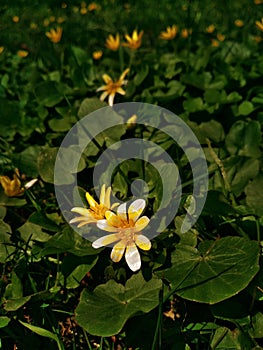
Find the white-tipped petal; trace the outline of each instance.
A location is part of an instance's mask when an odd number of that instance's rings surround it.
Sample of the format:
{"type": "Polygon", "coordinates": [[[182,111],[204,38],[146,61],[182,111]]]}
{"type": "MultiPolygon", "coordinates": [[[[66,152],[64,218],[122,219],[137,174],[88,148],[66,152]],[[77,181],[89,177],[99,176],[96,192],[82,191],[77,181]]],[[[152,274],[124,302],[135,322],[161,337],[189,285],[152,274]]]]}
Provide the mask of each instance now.
{"type": "Polygon", "coordinates": [[[33,179],[31,180],[24,185],[25,189],[28,189],[34,185],[38,180],[39,179],[33,179]]]}
{"type": "Polygon", "coordinates": [[[96,240],[92,243],[92,247],[96,249],[109,245],[119,240],[119,239],[118,235],[113,234],[109,234],[111,235],[104,236],[96,240]]]}
{"type": "Polygon", "coordinates": [[[125,203],[121,204],[117,209],[117,213],[118,217],[119,217],[123,220],[127,220],[127,204],[125,203]]]}
{"type": "Polygon", "coordinates": [[[105,213],[105,217],[109,225],[113,227],[118,228],[120,226],[121,222],[120,218],[116,214],[111,211],[106,211],[105,213]]]}
{"type": "Polygon", "coordinates": [[[150,241],[146,236],[142,235],[135,235],[135,242],[137,246],[141,249],[147,251],[148,249],[149,251],[151,247],[151,243],[150,241]]]}
{"type": "Polygon", "coordinates": [[[106,208],[110,209],[110,199],[111,191],[111,187],[108,187],[105,192],[104,203],[103,203],[106,208]]]}
{"type": "Polygon", "coordinates": [[[137,199],[129,206],[128,213],[129,219],[133,220],[135,222],[139,217],[143,211],[145,207],[145,203],[146,204],[144,199],[137,199]]]}
{"type": "Polygon", "coordinates": [[[103,184],[101,189],[100,196],[100,204],[104,204],[105,196],[105,184],[103,184]]]}
{"type": "Polygon", "coordinates": [[[140,269],[141,265],[141,261],[139,252],[135,244],[134,245],[128,246],[127,246],[125,254],[125,258],[127,263],[129,267],[132,271],[136,271],[140,269]]]}
{"type": "Polygon", "coordinates": [[[109,96],[108,101],[109,106],[113,106],[114,99],[115,95],[115,91],[113,94],[112,92],[109,96]]]}
{"type": "Polygon", "coordinates": [[[98,220],[97,223],[97,227],[105,231],[110,232],[117,232],[118,230],[117,228],[110,225],[109,224],[107,220],[103,219],[104,220],[98,220]]]}
{"type": "Polygon", "coordinates": [[[105,91],[101,94],[100,98],[101,102],[102,100],[103,102],[108,95],[108,92],[106,91],[105,91]]]}
{"type": "Polygon", "coordinates": [[[111,252],[111,258],[113,262],[119,262],[121,259],[124,253],[126,246],[124,242],[122,241],[121,241],[114,245],[114,246],[111,252]]]}
{"type": "Polygon", "coordinates": [[[144,216],[140,218],[135,222],[135,228],[136,232],[139,232],[143,230],[148,224],[150,220],[147,216],[144,216]]]}

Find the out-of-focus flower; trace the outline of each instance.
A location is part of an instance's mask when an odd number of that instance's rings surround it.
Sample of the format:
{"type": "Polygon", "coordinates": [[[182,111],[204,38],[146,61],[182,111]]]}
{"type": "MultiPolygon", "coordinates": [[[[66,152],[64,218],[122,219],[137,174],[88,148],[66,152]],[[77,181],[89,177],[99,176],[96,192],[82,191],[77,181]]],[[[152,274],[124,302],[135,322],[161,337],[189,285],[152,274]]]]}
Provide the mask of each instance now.
{"type": "Polygon", "coordinates": [[[35,22],[31,22],[30,24],[30,28],[34,30],[37,29],[37,24],[35,22]]]}
{"type": "Polygon", "coordinates": [[[128,119],[126,123],[127,123],[127,129],[129,129],[133,128],[136,123],[137,119],[137,115],[135,114],[133,115],[128,119]]]}
{"type": "Polygon", "coordinates": [[[79,223],[77,227],[81,227],[90,223],[95,223],[99,220],[105,219],[105,215],[106,211],[112,209],[118,205],[118,203],[114,203],[112,206],[110,203],[111,186],[106,189],[105,183],[101,188],[100,199],[99,203],[96,202],[91,195],[87,192],[86,193],[86,198],[88,202],[90,207],[89,209],[80,207],[75,207],[70,210],[80,215],[79,217],[74,218],[69,222],[72,223],[79,223]]]}
{"type": "Polygon", "coordinates": [[[46,28],[50,23],[49,19],[45,18],[43,22],[43,24],[46,28]]]}
{"type": "Polygon", "coordinates": [[[183,6],[182,4],[182,9],[183,11],[187,11],[188,9],[188,7],[185,3],[183,6]]]}
{"type": "Polygon", "coordinates": [[[20,19],[18,16],[14,16],[13,15],[12,20],[14,23],[18,23],[20,19]]]}
{"type": "Polygon", "coordinates": [[[131,49],[134,50],[138,49],[141,45],[142,41],[142,37],[144,32],[142,30],[138,35],[137,30],[134,30],[131,37],[127,33],[125,36],[127,42],[122,44],[122,45],[131,49]]]}
{"type": "Polygon", "coordinates": [[[127,211],[127,204],[125,203],[120,205],[117,210],[117,214],[107,210],[105,214],[106,219],[97,221],[97,227],[108,232],[113,233],[102,237],[93,242],[92,245],[95,249],[115,243],[111,252],[111,259],[115,262],[119,262],[125,252],[125,259],[129,267],[132,271],[136,271],[140,269],[141,265],[141,258],[137,246],[141,249],[146,251],[151,248],[151,242],[147,237],[141,234],[141,232],[148,224],[150,219],[146,216],[139,218],[145,207],[145,201],[142,199],[137,199],[131,204],[127,211]]]}
{"type": "Polygon", "coordinates": [[[63,9],[67,8],[67,5],[64,1],[61,5],[61,9],[62,7],[63,9]]]}
{"type": "Polygon", "coordinates": [[[18,56],[22,58],[24,58],[28,56],[29,52],[25,50],[18,50],[17,53],[18,56]]]}
{"type": "Polygon", "coordinates": [[[117,51],[119,49],[120,43],[120,37],[118,33],[117,33],[115,37],[114,36],[110,34],[106,40],[105,46],[109,49],[113,51],[117,51]]]}
{"type": "Polygon", "coordinates": [[[99,51],[94,51],[92,55],[94,60],[98,60],[102,57],[103,53],[101,50],[97,50],[99,51]]]}
{"type": "Polygon", "coordinates": [[[256,25],[259,30],[263,31],[263,18],[262,16],[261,21],[256,21],[256,25]]]}
{"type": "Polygon", "coordinates": [[[65,20],[65,18],[64,18],[60,16],[60,17],[57,18],[57,23],[60,24],[64,22],[65,20]]]}
{"type": "Polygon", "coordinates": [[[113,81],[111,77],[105,73],[102,77],[106,84],[100,87],[95,91],[105,91],[100,95],[100,100],[103,101],[108,95],[108,102],[110,106],[113,106],[114,98],[117,92],[118,93],[125,96],[125,92],[122,88],[122,86],[127,84],[127,80],[124,80],[125,76],[129,73],[129,68],[127,68],[121,75],[119,79],[117,81],[113,81]]]}
{"type": "Polygon", "coordinates": [[[215,39],[211,39],[211,46],[214,47],[218,47],[219,45],[219,41],[215,39]]]}
{"type": "Polygon", "coordinates": [[[255,39],[256,43],[260,43],[263,39],[262,37],[258,36],[254,36],[254,41],[255,39]]]}
{"type": "Polygon", "coordinates": [[[192,34],[192,29],[188,29],[184,28],[183,30],[182,28],[181,35],[183,38],[187,38],[188,36],[192,34]]]}
{"type": "Polygon", "coordinates": [[[55,22],[56,19],[55,16],[51,15],[53,16],[49,16],[51,17],[49,18],[50,22],[55,22]]]}
{"type": "Polygon", "coordinates": [[[244,26],[244,22],[242,20],[238,19],[237,18],[234,22],[234,24],[238,27],[243,27],[244,26]]]}
{"type": "Polygon", "coordinates": [[[0,54],[2,54],[4,50],[4,46],[0,46],[0,54]]]}
{"type": "Polygon", "coordinates": [[[212,24],[210,25],[206,28],[206,32],[210,34],[214,32],[215,28],[215,26],[216,25],[212,24]]]}
{"type": "Polygon", "coordinates": [[[21,183],[19,179],[19,173],[17,169],[16,168],[15,173],[13,176],[13,180],[12,180],[7,176],[0,176],[0,182],[4,190],[4,192],[8,197],[21,196],[24,192],[24,190],[25,189],[21,188],[21,183]]]}
{"type": "Polygon", "coordinates": [[[88,13],[88,11],[86,7],[81,7],[80,10],[80,14],[84,15],[88,13]]]}
{"type": "Polygon", "coordinates": [[[56,43],[60,42],[61,41],[62,33],[63,31],[61,27],[57,27],[57,29],[51,29],[50,31],[45,33],[48,38],[49,38],[51,42],[56,43]]]}
{"type": "Polygon", "coordinates": [[[263,0],[254,0],[254,4],[258,5],[263,4],[263,0]]]}
{"type": "Polygon", "coordinates": [[[161,32],[159,37],[164,40],[171,40],[175,38],[177,34],[178,30],[178,27],[175,25],[171,25],[173,26],[168,26],[166,29],[166,31],[163,31],[161,32]]]}
{"type": "Polygon", "coordinates": [[[223,42],[225,39],[225,35],[218,33],[217,35],[217,39],[221,42],[223,42]]]}
{"type": "Polygon", "coordinates": [[[73,12],[75,13],[79,12],[79,8],[77,6],[73,6],[73,12]]]}
{"type": "Polygon", "coordinates": [[[89,12],[94,11],[100,9],[100,6],[93,2],[92,4],[91,2],[88,6],[88,11],[91,11],[89,12]]]}

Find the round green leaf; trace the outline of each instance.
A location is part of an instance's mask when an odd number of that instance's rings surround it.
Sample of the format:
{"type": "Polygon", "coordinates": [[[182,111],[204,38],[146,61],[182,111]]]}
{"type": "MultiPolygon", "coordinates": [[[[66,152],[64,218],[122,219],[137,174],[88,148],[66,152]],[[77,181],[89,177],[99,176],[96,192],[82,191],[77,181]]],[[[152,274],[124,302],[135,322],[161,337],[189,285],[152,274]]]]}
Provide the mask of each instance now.
{"type": "Polygon", "coordinates": [[[216,241],[208,241],[200,243],[197,249],[193,247],[179,244],[171,257],[172,267],[163,271],[156,273],[170,282],[175,293],[186,299],[199,302],[214,304],[231,297],[245,288],[257,273],[259,269],[259,248],[257,242],[238,237],[225,237],[216,241]]]}
{"type": "Polygon", "coordinates": [[[8,317],[4,316],[0,316],[0,328],[2,328],[8,325],[8,323],[12,320],[8,317]]]}
{"type": "Polygon", "coordinates": [[[101,336],[110,336],[120,332],[126,321],[132,316],[139,312],[148,312],[155,308],[159,302],[159,292],[162,284],[161,280],[153,279],[147,282],[144,279],[141,273],[139,273],[132,276],[127,282],[125,286],[117,283],[113,280],[108,281],[106,284],[100,285],[92,292],[85,290],[84,291],[81,296],[80,302],[76,310],[76,319],[79,325],[85,329],[91,334],[101,336]]]}

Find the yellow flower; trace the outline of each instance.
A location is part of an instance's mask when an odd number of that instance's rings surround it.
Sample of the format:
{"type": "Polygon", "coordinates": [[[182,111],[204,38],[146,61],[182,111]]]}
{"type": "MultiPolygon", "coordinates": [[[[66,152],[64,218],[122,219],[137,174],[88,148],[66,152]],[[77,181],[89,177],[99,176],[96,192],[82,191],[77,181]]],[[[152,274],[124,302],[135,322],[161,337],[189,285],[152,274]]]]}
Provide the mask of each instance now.
{"type": "Polygon", "coordinates": [[[83,14],[87,14],[88,11],[87,8],[83,7],[80,9],[80,14],[85,15],[83,14]]]}
{"type": "Polygon", "coordinates": [[[258,36],[254,36],[254,40],[257,42],[255,43],[259,43],[263,40],[262,37],[258,36]]]}
{"type": "Polygon", "coordinates": [[[105,46],[109,49],[115,51],[117,51],[120,45],[120,37],[118,33],[117,32],[115,39],[113,35],[109,35],[107,39],[106,40],[105,46]]]}
{"type": "Polygon", "coordinates": [[[105,183],[102,187],[100,195],[100,203],[97,203],[93,198],[87,191],[86,194],[86,198],[89,204],[90,208],[88,209],[80,207],[75,207],[71,209],[71,211],[81,215],[79,217],[73,218],[70,222],[70,223],[74,223],[78,222],[79,223],[77,227],[81,227],[90,223],[96,223],[98,220],[105,219],[105,212],[109,210],[114,208],[119,203],[116,203],[111,206],[110,201],[111,187],[106,188],[105,183]]]}
{"type": "Polygon", "coordinates": [[[132,271],[136,271],[140,269],[141,265],[141,258],[137,246],[141,249],[146,251],[151,248],[151,242],[147,237],[141,234],[141,232],[148,224],[150,219],[146,216],[139,218],[145,207],[145,201],[142,199],[137,199],[128,207],[128,212],[126,203],[120,205],[117,210],[117,214],[107,210],[105,214],[106,219],[97,221],[97,227],[108,232],[113,233],[102,237],[93,242],[92,245],[95,249],[115,243],[111,252],[111,259],[115,262],[119,262],[125,251],[125,259],[129,267],[132,271]]]}
{"type": "Polygon", "coordinates": [[[50,16],[49,20],[51,21],[49,22],[55,22],[56,19],[55,16],[50,16]]]}
{"type": "Polygon", "coordinates": [[[210,25],[206,28],[206,32],[210,34],[214,32],[215,28],[215,26],[216,25],[212,24],[210,25]]]}
{"type": "Polygon", "coordinates": [[[127,47],[133,50],[135,50],[139,48],[141,46],[142,38],[144,32],[142,30],[138,35],[137,30],[134,30],[131,37],[127,34],[125,36],[127,43],[123,43],[122,45],[127,47]]]}
{"type": "Polygon", "coordinates": [[[242,20],[238,19],[237,18],[234,22],[234,24],[238,27],[243,27],[244,26],[244,22],[242,20]]]}
{"type": "Polygon", "coordinates": [[[13,16],[12,19],[13,22],[18,23],[20,19],[18,16],[13,16]]]}
{"type": "Polygon", "coordinates": [[[135,114],[134,114],[127,120],[126,124],[127,122],[127,129],[130,129],[134,127],[136,123],[137,119],[137,115],[135,114]]]}
{"type": "Polygon", "coordinates": [[[263,31],[263,18],[262,16],[261,21],[256,21],[256,25],[259,30],[263,31]]]}
{"type": "Polygon", "coordinates": [[[93,2],[94,3],[92,3],[88,5],[88,9],[90,12],[96,10],[98,10],[100,8],[97,4],[93,2]]]}
{"type": "Polygon", "coordinates": [[[4,46],[0,46],[0,54],[2,54],[4,50],[4,46]]]}
{"type": "Polygon", "coordinates": [[[67,9],[67,4],[63,2],[61,5],[61,8],[65,9],[66,7],[67,9]]]}
{"type": "Polygon", "coordinates": [[[175,25],[171,25],[173,26],[168,26],[166,29],[166,31],[163,31],[161,32],[159,37],[164,40],[170,40],[174,39],[177,33],[178,29],[179,28],[175,25]]]}
{"type": "Polygon", "coordinates": [[[192,29],[185,29],[187,28],[183,29],[182,28],[181,35],[183,38],[187,38],[188,36],[192,34],[192,29]]]}
{"type": "Polygon", "coordinates": [[[17,53],[18,56],[22,58],[24,58],[28,56],[29,52],[25,50],[18,50],[17,53]]]}
{"type": "Polygon", "coordinates": [[[30,25],[31,30],[32,29],[36,29],[37,28],[37,24],[35,22],[31,22],[30,25]]]}
{"type": "Polygon", "coordinates": [[[52,29],[48,32],[46,32],[46,36],[49,38],[51,42],[56,43],[60,42],[62,35],[62,31],[63,31],[61,27],[57,27],[57,29],[52,29]]]}
{"type": "Polygon", "coordinates": [[[102,57],[103,53],[101,50],[97,50],[99,51],[94,51],[92,55],[94,60],[98,60],[102,57]]]}
{"type": "Polygon", "coordinates": [[[258,5],[263,4],[263,0],[254,0],[254,4],[258,5]]]}
{"type": "Polygon", "coordinates": [[[46,28],[48,26],[50,22],[49,19],[45,18],[47,19],[44,19],[43,24],[46,28]]]}
{"type": "Polygon", "coordinates": [[[218,47],[219,45],[219,41],[215,39],[212,39],[211,42],[211,46],[214,47],[218,47]]]}
{"type": "Polygon", "coordinates": [[[76,6],[73,7],[73,12],[75,13],[79,12],[79,8],[76,6]]]}
{"type": "Polygon", "coordinates": [[[64,19],[66,18],[60,17],[57,18],[57,23],[61,24],[62,23],[66,20],[64,19]]]}
{"type": "Polygon", "coordinates": [[[217,35],[217,39],[221,42],[225,40],[225,35],[218,33],[217,35]]]}
{"type": "Polygon", "coordinates": [[[119,79],[117,81],[113,81],[111,77],[105,73],[102,77],[106,84],[100,87],[95,91],[104,91],[100,97],[101,102],[102,101],[108,96],[108,102],[110,106],[113,106],[114,98],[116,93],[118,93],[122,95],[125,95],[125,91],[123,90],[121,86],[127,84],[127,80],[124,80],[125,76],[129,73],[129,68],[127,68],[121,75],[119,79]]]}
{"type": "Polygon", "coordinates": [[[15,173],[13,176],[13,180],[12,180],[7,176],[0,176],[0,182],[4,190],[4,193],[9,197],[19,196],[23,194],[25,189],[21,188],[21,183],[19,179],[19,173],[17,169],[16,168],[15,173]]]}

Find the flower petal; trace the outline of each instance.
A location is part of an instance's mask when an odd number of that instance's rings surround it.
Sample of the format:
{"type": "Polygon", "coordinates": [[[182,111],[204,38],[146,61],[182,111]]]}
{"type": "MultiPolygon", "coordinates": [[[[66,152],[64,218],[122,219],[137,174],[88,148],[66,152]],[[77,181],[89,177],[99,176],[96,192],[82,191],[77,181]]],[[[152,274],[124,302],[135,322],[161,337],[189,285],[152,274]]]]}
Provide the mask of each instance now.
{"type": "Polygon", "coordinates": [[[121,259],[124,253],[126,246],[124,242],[122,241],[121,241],[114,245],[114,246],[111,253],[111,257],[112,261],[117,262],[119,262],[121,259]]]}
{"type": "Polygon", "coordinates": [[[119,227],[120,227],[121,223],[121,218],[117,215],[111,211],[106,211],[105,213],[105,217],[109,225],[115,228],[115,229],[119,227]]]}
{"type": "Polygon", "coordinates": [[[92,245],[92,247],[96,249],[101,248],[101,247],[106,246],[115,242],[119,240],[119,236],[115,234],[112,234],[108,235],[101,237],[93,242],[92,245]]]}
{"type": "Polygon", "coordinates": [[[137,232],[139,232],[143,230],[148,224],[150,220],[147,216],[144,216],[140,218],[136,221],[135,226],[136,233],[137,232]]]}
{"type": "Polygon", "coordinates": [[[100,204],[103,204],[104,206],[105,192],[105,184],[103,184],[101,189],[100,196],[100,204]]]}
{"type": "Polygon", "coordinates": [[[142,235],[135,235],[135,241],[136,245],[141,249],[147,251],[148,249],[149,251],[151,247],[151,243],[150,241],[146,236],[142,235]]]}
{"type": "Polygon", "coordinates": [[[127,221],[127,204],[125,203],[121,204],[117,209],[117,213],[118,217],[119,217],[123,220],[127,221]]]}
{"type": "Polygon", "coordinates": [[[128,73],[130,70],[129,68],[128,68],[124,70],[119,79],[119,81],[123,81],[125,77],[128,73]]]}
{"type": "Polygon", "coordinates": [[[136,199],[129,207],[128,212],[129,220],[133,220],[135,223],[139,217],[144,209],[146,204],[144,199],[136,199]]]}
{"type": "Polygon", "coordinates": [[[86,198],[91,208],[92,207],[96,207],[97,203],[93,198],[87,191],[86,193],[86,198]]]}
{"type": "Polygon", "coordinates": [[[79,214],[83,216],[89,217],[91,216],[90,214],[90,210],[85,208],[79,207],[75,207],[71,209],[71,211],[79,214]]]}
{"type": "Polygon", "coordinates": [[[136,271],[140,269],[141,265],[141,261],[139,252],[135,244],[133,245],[127,246],[125,256],[126,261],[129,267],[132,271],[136,271]]]}
{"type": "Polygon", "coordinates": [[[104,199],[103,204],[106,208],[110,209],[110,199],[111,191],[111,187],[108,187],[105,192],[105,195],[104,199]]]}
{"type": "Polygon", "coordinates": [[[118,229],[117,228],[110,225],[107,220],[103,219],[104,220],[98,220],[97,223],[97,227],[105,231],[110,232],[118,232],[118,229]]]}
{"type": "Polygon", "coordinates": [[[107,74],[103,74],[102,78],[107,85],[109,82],[112,82],[112,78],[107,74]]]}
{"type": "Polygon", "coordinates": [[[116,93],[115,92],[111,92],[113,93],[110,93],[108,100],[108,102],[109,106],[113,106],[114,98],[116,93]]]}
{"type": "Polygon", "coordinates": [[[108,91],[105,91],[101,94],[100,99],[101,101],[105,101],[104,100],[108,95],[109,94],[108,91]]]}

